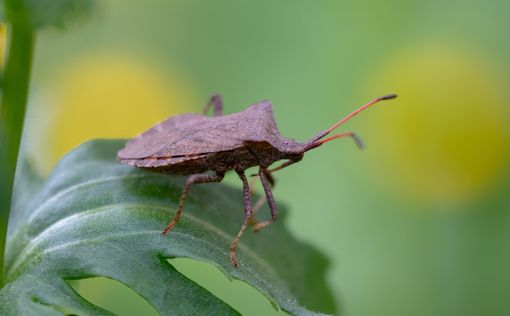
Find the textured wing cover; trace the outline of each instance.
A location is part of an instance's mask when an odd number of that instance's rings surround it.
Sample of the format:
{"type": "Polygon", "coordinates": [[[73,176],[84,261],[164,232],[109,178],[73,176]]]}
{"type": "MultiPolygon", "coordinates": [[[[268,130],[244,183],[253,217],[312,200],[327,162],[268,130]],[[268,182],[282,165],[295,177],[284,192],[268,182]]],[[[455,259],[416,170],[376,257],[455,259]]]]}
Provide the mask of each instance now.
{"type": "Polygon", "coordinates": [[[140,159],[150,157],[171,157],[196,155],[215,152],[232,150],[243,146],[243,141],[265,141],[278,148],[281,141],[281,137],[275,122],[271,105],[267,100],[253,105],[241,112],[217,117],[208,117],[197,114],[185,114],[171,117],[129,141],[124,148],[118,154],[119,159],[140,159]]]}

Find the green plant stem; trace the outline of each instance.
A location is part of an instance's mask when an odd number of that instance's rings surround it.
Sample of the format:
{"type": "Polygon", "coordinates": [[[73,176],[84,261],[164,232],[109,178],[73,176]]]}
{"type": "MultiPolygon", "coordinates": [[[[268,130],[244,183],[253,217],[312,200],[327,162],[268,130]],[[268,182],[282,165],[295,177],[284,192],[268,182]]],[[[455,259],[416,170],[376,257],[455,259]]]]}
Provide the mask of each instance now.
{"type": "Polygon", "coordinates": [[[13,185],[26,108],[28,94],[30,73],[34,42],[34,32],[31,28],[26,27],[24,23],[13,23],[10,28],[7,44],[7,57],[4,70],[3,79],[3,88],[0,109],[0,287],[4,285],[4,259],[7,228],[11,204],[13,185]]]}

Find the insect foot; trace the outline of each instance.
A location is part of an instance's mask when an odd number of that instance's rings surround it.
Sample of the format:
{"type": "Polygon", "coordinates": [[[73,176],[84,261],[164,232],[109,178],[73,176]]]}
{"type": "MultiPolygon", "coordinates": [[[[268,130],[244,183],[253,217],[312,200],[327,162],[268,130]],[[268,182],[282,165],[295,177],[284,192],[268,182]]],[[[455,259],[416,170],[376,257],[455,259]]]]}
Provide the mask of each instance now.
{"type": "MultiPolygon", "coordinates": [[[[381,101],[395,98],[396,94],[390,94],[375,99],[352,112],[326,130],[322,131],[304,143],[285,138],[280,134],[274,119],[271,102],[264,101],[251,105],[241,112],[223,115],[223,103],[220,95],[214,95],[207,104],[202,114],[184,114],[171,117],[160,123],[138,136],[128,141],[123,149],[118,152],[117,156],[121,163],[157,172],[173,175],[190,175],[184,185],[174,217],[160,234],[165,235],[173,229],[180,219],[191,185],[222,181],[226,172],[232,170],[236,171],[243,184],[244,221],[239,232],[230,246],[230,259],[233,266],[238,267],[236,252],[240,239],[249,225],[253,223],[253,231],[256,232],[276,221],[278,211],[271,187],[274,183],[273,173],[301,161],[305,153],[335,139],[350,137],[360,148],[364,146],[360,138],[352,132],[345,132],[326,137],[331,132],[362,111],[381,101]],[[265,198],[270,209],[271,219],[260,223],[254,221],[250,197],[251,191],[244,172],[247,168],[259,166],[258,176],[264,190],[265,198]],[[280,160],[286,161],[272,169],[266,168],[280,160]],[[205,116],[211,106],[213,110],[213,117],[205,116]],[[214,171],[215,175],[207,174],[214,171]]],[[[260,208],[260,203],[256,203],[255,212],[260,208]]]]}

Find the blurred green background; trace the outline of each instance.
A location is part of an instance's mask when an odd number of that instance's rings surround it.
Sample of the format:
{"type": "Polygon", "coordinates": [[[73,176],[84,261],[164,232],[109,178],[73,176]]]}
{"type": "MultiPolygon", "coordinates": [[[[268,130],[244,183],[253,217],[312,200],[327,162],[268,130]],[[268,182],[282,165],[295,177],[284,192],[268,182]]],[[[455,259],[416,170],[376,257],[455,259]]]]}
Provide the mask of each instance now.
{"type": "MultiPolygon", "coordinates": [[[[62,29],[52,28],[39,32],[24,145],[25,155],[35,163],[42,174],[47,174],[61,155],[90,138],[129,138],[173,114],[200,111],[211,93],[222,93],[227,114],[264,99],[271,100],[282,135],[304,141],[372,98],[388,93],[399,93],[399,98],[372,108],[343,126],[343,131],[353,130],[364,138],[368,148],[362,153],[348,140],[333,142],[307,154],[302,162],[277,174],[276,199],[290,208],[288,227],[300,238],[321,249],[332,261],[329,277],[341,315],[510,315],[510,62],[510,42],[508,38],[510,2],[500,0],[355,1],[210,1],[102,0],[90,18],[62,29]]],[[[177,259],[176,267],[248,315],[276,314],[267,300],[241,282],[230,282],[210,265],[177,259]]],[[[82,281],[76,288],[92,301],[121,315],[139,315],[154,312],[143,300],[120,284],[103,279],[82,281]]],[[[239,187],[238,178],[230,176],[226,181],[239,187]]],[[[279,229],[279,223],[268,229],[279,229]]]]}

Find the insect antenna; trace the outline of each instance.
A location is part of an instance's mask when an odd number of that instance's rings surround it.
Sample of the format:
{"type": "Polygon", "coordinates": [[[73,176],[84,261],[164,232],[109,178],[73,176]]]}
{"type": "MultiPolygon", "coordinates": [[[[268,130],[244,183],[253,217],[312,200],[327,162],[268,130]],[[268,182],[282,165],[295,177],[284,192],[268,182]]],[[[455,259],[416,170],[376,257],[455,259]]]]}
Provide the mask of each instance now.
{"type": "Polygon", "coordinates": [[[332,140],[345,137],[351,137],[359,148],[363,150],[364,145],[361,139],[355,134],[351,132],[347,132],[336,134],[327,138],[322,139],[327,135],[359,113],[373,105],[381,101],[393,99],[398,96],[395,94],[389,94],[375,99],[355,110],[345,117],[327,129],[321,132],[306,143],[307,144],[304,151],[308,151],[322,145],[323,144],[332,140]]]}

